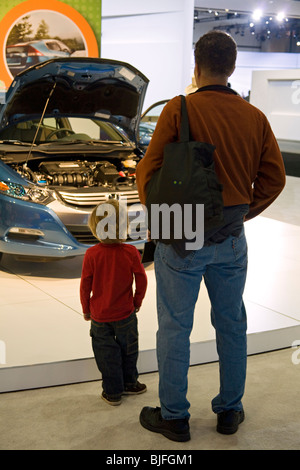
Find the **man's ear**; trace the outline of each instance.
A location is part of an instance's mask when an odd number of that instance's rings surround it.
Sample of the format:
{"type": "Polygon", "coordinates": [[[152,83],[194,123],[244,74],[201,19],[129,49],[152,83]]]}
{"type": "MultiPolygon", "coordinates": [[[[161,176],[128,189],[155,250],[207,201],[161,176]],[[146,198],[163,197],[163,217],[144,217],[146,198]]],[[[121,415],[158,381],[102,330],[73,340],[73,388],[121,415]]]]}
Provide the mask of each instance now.
{"type": "Polygon", "coordinates": [[[200,84],[201,70],[197,64],[195,64],[194,73],[195,80],[197,88],[198,87],[200,87],[199,82],[200,84]]]}

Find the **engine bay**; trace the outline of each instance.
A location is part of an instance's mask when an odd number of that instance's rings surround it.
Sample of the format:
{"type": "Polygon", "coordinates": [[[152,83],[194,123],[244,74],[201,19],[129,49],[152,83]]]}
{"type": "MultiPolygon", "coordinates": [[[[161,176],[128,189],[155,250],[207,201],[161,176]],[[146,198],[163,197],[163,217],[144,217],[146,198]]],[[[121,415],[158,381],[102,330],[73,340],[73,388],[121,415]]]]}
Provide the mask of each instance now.
{"type": "Polygon", "coordinates": [[[55,189],[93,187],[102,187],[108,189],[121,189],[125,187],[130,188],[135,184],[136,161],[132,159],[122,160],[113,159],[113,161],[107,160],[98,161],[78,160],[72,160],[59,161],[45,160],[39,163],[35,162],[31,162],[23,164],[11,165],[11,167],[23,177],[28,180],[43,186],[55,189]]]}

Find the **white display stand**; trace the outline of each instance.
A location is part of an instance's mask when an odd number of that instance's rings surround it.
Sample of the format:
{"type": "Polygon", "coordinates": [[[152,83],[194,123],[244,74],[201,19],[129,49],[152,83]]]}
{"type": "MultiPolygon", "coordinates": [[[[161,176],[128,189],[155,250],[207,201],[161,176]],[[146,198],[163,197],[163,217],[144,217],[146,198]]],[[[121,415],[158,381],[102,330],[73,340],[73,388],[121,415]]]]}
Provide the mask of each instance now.
{"type": "Polygon", "coordinates": [[[262,110],[267,117],[269,121],[282,150],[289,151],[293,153],[300,153],[300,69],[287,69],[281,70],[254,71],[252,77],[252,83],[250,99],[250,103],[262,110]]]}
{"type": "MultiPolygon", "coordinates": [[[[0,338],[2,346],[2,364],[0,359],[0,392],[51,386],[101,379],[93,355],[89,333],[89,323],[83,320],[79,298],[79,291],[82,257],[69,260],[49,263],[21,263],[4,255],[1,263],[0,278],[0,338]]],[[[288,347],[300,338],[299,286],[300,270],[300,256],[299,252],[300,226],[285,223],[263,217],[259,217],[246,223],[249,252],[249,269],[244,298],[248,316],[248,355],[288,347]]],[[[138,315],[140,352],[138,366],[140,374],[157,370],[156,349],[157,316],[156,309],[156,288],[154,270],[152,264],[147,267],[148,287],[145,299],[138,315]]],[[[191,338],[191,364],[201,364],[217,360],[214,328],[210,324],[210,304],[204,283],[202,283],[196,308],[194,326],[191,338]]]]}

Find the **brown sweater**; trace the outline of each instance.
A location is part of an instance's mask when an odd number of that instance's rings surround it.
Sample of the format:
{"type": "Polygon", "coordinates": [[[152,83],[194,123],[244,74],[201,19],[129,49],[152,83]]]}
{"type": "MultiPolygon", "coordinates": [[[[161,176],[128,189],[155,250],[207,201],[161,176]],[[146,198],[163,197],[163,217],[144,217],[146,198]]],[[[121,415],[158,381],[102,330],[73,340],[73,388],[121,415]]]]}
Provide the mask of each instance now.
{"type": "MultiPolygon", "coordinates": [[[[268,120],[262,112],[237,95],[223,90],[207,90],[186,96],[191,132],[194,140],[210,143],[216,146],[214,157],[216,172],[220,181],[223,185],[223,194],[224,206],[233,206],[243,204],[250,204],[250,209],[246,220],[257,216],[275,200],[282,190],[285,184],[285,171],[282,156],[268,120]]],[[[181,105],[180,97],[176,96],[166,104],[160,116],[152,139],[145,155],[137,167],[137,182],[141,203],[146,204],[146,187],[152,175],[162,165],[164,145],[179,140],[179,136],[181,105]]]]}

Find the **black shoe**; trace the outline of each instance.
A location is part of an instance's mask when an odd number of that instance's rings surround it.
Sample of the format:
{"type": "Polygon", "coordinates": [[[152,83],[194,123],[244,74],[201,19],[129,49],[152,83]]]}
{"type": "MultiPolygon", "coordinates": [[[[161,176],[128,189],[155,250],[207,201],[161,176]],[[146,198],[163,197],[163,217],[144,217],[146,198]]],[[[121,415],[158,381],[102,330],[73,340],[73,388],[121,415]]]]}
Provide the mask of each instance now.
{"type": "Polygon", "coordinates": [[[120,405],[121,403],[121,395],[113,395],[115,396],[107,395],[103,390],[101,397],[104,401],[110,405],[115,406],[120,405]]]}
{"type": "Polygon", "coordinates": [[[234,434],[238,429],[239,424],[243,422],[245,417],[244,412],[243,410],[239,411],[233,410],[227,410],[217,414],[217,431],[222,434],[234,434]]]}
{"type": "Polygon", "coordinates": [[[145,384],[142,384],[137,381],[135,385],[125,385],[123,393],[123,395],[135,395],[143,393],[147,391],[147,388],[145,384]]]}
{"type": "Polygon", "coordinates": [[[153,432],[160,433],[169,439],[175,441],[184,442],[190,440],[189,423],[188,419],[178,419],[166,420],[162,418],[161,413],[161,408],[158,407],[154,408],[148,407],[144,407],[140,414],[140,422],[143,427],[153,432]]]}

